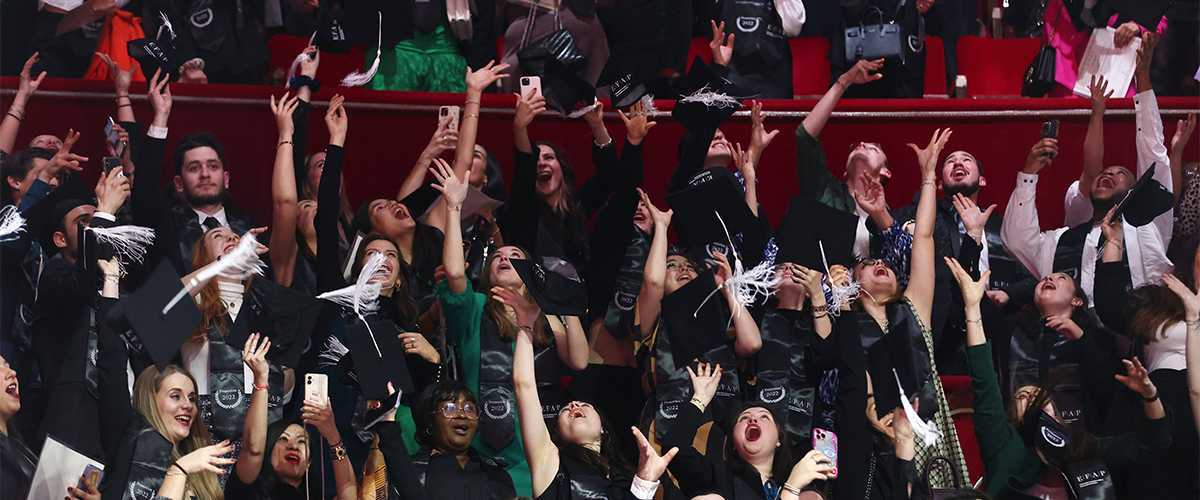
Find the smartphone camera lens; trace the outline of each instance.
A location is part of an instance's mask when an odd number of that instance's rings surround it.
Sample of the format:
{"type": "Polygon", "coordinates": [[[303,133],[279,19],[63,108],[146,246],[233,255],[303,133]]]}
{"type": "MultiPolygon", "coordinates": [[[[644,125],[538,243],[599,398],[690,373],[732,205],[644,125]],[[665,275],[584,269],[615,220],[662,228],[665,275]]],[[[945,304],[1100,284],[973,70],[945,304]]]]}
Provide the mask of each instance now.
{"type": "Polygon", "coordinates": [[[529,85],[530,81],[528,78],[522,78],[521,83],[523,85],[529,85]]]}

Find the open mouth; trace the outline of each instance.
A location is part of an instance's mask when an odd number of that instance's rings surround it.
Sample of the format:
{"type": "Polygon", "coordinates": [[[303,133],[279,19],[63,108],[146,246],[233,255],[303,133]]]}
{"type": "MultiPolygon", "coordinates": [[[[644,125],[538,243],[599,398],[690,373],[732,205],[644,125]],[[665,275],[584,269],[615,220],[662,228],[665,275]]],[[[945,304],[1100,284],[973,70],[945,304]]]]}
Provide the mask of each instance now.
{"type": "Polygon", "coordinates": [[[571,419],[579,418],[586,418],[586,416],[585,412],[581,409],[575,409],[577,410],[573,410],[570,414],[571,419]]]}
{"type": "Polygon", "coordinates": [[[1056,285],[1051,282],[1048,282],[1048,281],[1043,283],[1042,287],[1042,291],[1052,291],[1057,289],[1056,285]]]}
{"type": "Polygon", "coordinates": [[[1098,188],[1114,189],[1116,186],[1115,181],[1110,177],[1106,176],[1100,178],[1097,185],[1098,188]]]}
{"type": "Polygon", "coordinates": [[[886,277],[888,272],[887,268],[883,266],[877,266],[873,274],[877,277],[886,277]]]}
{"type": "Polygon", "coordinates": [[[955,167],[951,174],[951,178],[955,180],[961,180],[967,177],[969,173],[965,168],[959,167],[955,167]]]}
{"type": "Polygon", "coordinates": [[[641,211],[635,213],[634,217],[634,221],[637,222],[643,222],[647,220],[647,218],[641,211]]]}
{"type": "Polygon", "coordinates": [[[284,458],[288,463],[295,464],[300,464],[300,456],[296,453],[292,452],[286,454],[284,458]]]}
{"type": "Polygon", "coordinates": [[[223,249],[222,253],[224,254],[229,252],[236,247],[236,242],[231,242],[226,245],[223,249]]]}
{"type": "Polygon", "coordinates": [[[757,441],[761,437],[762,431],[760,427],[756,424],[752,423],[747,426],[745,433],[746,440],[752,442],[757,441]]]}
{"type": "Polygon", "coordinates": [[[15,381],[6,387],[5,393],[14,398],[19,399],[19,390],[18,385],[15,381]]]}
{"type": "Polygon", "coordinates": [[[406,210],[404,210],[403,206],[397,206],[393,213],[394,217],[399,220],[404,220],[409,218],[409,215],[406,210]]]}
{"type": "Polygon", "coordinates": [[[537,182],[541,183],[545,182],[549,182],[553,176],[552,171],[548,170],[543,170],[538,172],[537,177],[537,182]]]}
{"type": "Polygon", "coordinates": [[[468,434],[469,428],[467,424],[463,423],[458,423],[453,425],[452,429],[454,433],[460,436],[465,436],[468,434]]]}
{"type": "Polygon", "coordinates": [[[179,415],[174,418],[181,425],[185,427],[189,427],[193,418],[189,415],[179,415]]]}
{"type": "Polygon", "coordinates": [[[691,280],[693,278],[688,274],[680,274],[677,278],[677,282],[687,282],[691,280]]]}
{"type": "Polygon", "coordinates": [[[500,271],[507,270],[511,270],[512,268],[511,264],[507,261],[501,261],[501,263],[497,266],[497,270],[500,271]]]}

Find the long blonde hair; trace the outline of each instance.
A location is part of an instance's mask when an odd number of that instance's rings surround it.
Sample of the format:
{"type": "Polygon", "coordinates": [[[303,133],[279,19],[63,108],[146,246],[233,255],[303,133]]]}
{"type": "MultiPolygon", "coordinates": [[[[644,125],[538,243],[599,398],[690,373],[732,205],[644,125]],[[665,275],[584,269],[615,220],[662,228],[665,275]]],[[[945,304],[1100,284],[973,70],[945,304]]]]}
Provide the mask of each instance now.
{"type": "MultiPolygon", "coordinates": [[[[158,409],[157,394],[166,378],[175,374],[184,374],[196,388],[196,380],[184,367],[173,364],[161,372],[153,365],[146,368],[136,380],[134,387],[134,401],[136,408],[149,423],[152,429],[170,441],[169,431],[163,423],[158,409]]],[[[223,500],[224,496],[216,475],[209,472],[197,472],[188,476],[186,480],[186,489],[190,491],[200,500],[223,500]]],[[[174,446],[171,455],[172,463],[178,461],[181,457],[198,449],[213,444],[203,422],[193,422],[189,436],[174,446]]]]}

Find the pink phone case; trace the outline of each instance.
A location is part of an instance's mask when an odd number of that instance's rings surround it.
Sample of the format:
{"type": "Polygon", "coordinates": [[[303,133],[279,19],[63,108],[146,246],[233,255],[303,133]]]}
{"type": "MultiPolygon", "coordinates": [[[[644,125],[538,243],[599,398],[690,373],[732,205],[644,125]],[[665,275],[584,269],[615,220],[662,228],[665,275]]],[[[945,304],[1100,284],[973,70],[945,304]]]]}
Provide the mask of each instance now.
{"type": "Polygon", "coordinates": [[[831,479],[838,477],[837,436],[833,432],[814,427],[813,432],[813,448],[825,454],[831,461],[833,465],[833,471],[826,476],[831,479]]]}

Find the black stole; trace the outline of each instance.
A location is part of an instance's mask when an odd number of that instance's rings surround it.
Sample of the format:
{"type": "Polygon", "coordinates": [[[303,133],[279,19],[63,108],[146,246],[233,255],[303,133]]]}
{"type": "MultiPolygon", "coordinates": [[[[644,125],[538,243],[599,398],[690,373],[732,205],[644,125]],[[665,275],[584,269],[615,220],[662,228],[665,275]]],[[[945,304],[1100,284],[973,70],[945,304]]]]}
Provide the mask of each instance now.
{"type": "Polygon", "coordinates": [[[564,454],[560,454],[560,466],[554,481],[557,488],[555,500],[622,500],[628,497],[632,479],[628,477],[616,469],[610,468],[607,475],[601,471],[586,465],[564,454]]]}
{"type": "Polygon", "coordinates": [[[796,447],[811,437],[815,388],[807,373],[807,351],[813,330],[799,319],[799,311],[767,309],[761,323],[762,347],[757,354],[756,399],[770,408],[773,414],[785,419],[790,445],[796,447]]]}
{"type": "Polygon", "coordinates": [[[132,463],[121,500],[151,500],[156,496],[171,461],[171,455],[174,445],[166,438],[147,424],[144,431],[136,436],[132,463]]]}
{"type": "Polygon", "coordinates": [[[1091,220],[1072,228],[1062,234],[1057,243],[1052,272],[1066,274],[1077,280],[1081,280],[1083,267],[1082,256],[1087,237],[1093,227],[1091,220]]]}
{"type": "MultiPolygon", "coordinates": [[[[209,352],[209,392],[211,403],[211,412],[204,416],[214,443],[227,439],[235,440],[242,435],[251,395],[245,392],[245,378],[241,350],[226,343],[217,326],[213,325],[208,329],[209,352]]],[[[275,421],[282,417],[282,405],[284,380],[282,371],[276,363],[270,361],[268,399],[268,421],[275,421]]],[[[227,335],[245,338],[253,328],[254,314],[249,308],[243,307],[237,321],[230,321],[228,314],[224,318],[231,331],[227,335]],[[244,335],[237,335],[231,330],[245,330],[244,335]]],[[[248,305],[249,295],[244,298],[244,305],[248,305]]]]}
{"type": "Polygon", "coordinates": [[[1059,332],[1047,327],[1042,328],[1040,334],[1031,338],[1018,327],[1011,337],[1008,372],[1009,394],[1024,385],[1033,385],[1039,380],[1047,376],[1050,371],[1061,366],[1069,366],[1071,370],[1057,387],[1054,402],[1060,418],[1069,426],[1080,431],[1085,430],[1086,418],[1083,401],[1084,394],[1077,352],[1069,345],[1069,341],[1059,332]]]}
{"type": "Polygon", "coordinates": [[[613,286],[614,293],[612,299],[608,301],[604,322],[606,330],[616,339],[621,339],[629,335],[633,330],[635,319],[635,308],[642,283],[644,268],[650,245],[649,236],[635,225],[632,229],[633,233],[630,244],[626,250],[625,259],[613,286]]]}
{"type": "Polygon", "coordinates": [[[786,46],[787,42],[781,26],[781,21],[772,0],[739,0],[735,2],[727,2],[722,5],[717,21],[725,23],[727,33],[736,34],[734,42],[734,50],[741,58],[759,52],[765,63],[773,66],[783,58],[784,50],[780,45],[786,46]]]}
{"type": "MultiPolygon", "coordinates": [[[[512,382],[513,344],[501,339],[498,327],[492,318],[485,312],[482,317],[480,336],[480,350],[479,389],[482,412],[479,423],[479,430],[483,441],[495,450],[504,450],[515,438],[515,394],[512,382]]],[[[555,419],[564,402],[565,396],[561,387],[561,362],[558,357],[553,334],[547,324],[546,333],[553,340],[549,345],[539,348],[535,347],[535,375],[544,419],[555,419]]]]}
{"type": "MultiPolygon", "coordinates": [[[[938,405],[931,403],[938,400],[935,384],[932,383],[932,363],[920,322],[906,300],[887,304],[888,332],[884,332],[869,314],[858,314],[864,352],[886,335],[909,335],[912,347],[911,358],[917,385],[916,394],[908,394],[908,398],[919,397],[921,401],[929,401],[931,404],[921,404],[918,412],[922,419],[930,419],[939,409],[938,405]]],[[[892,356],[900,356],[904,354],[891,353],[892,356]]]]}

